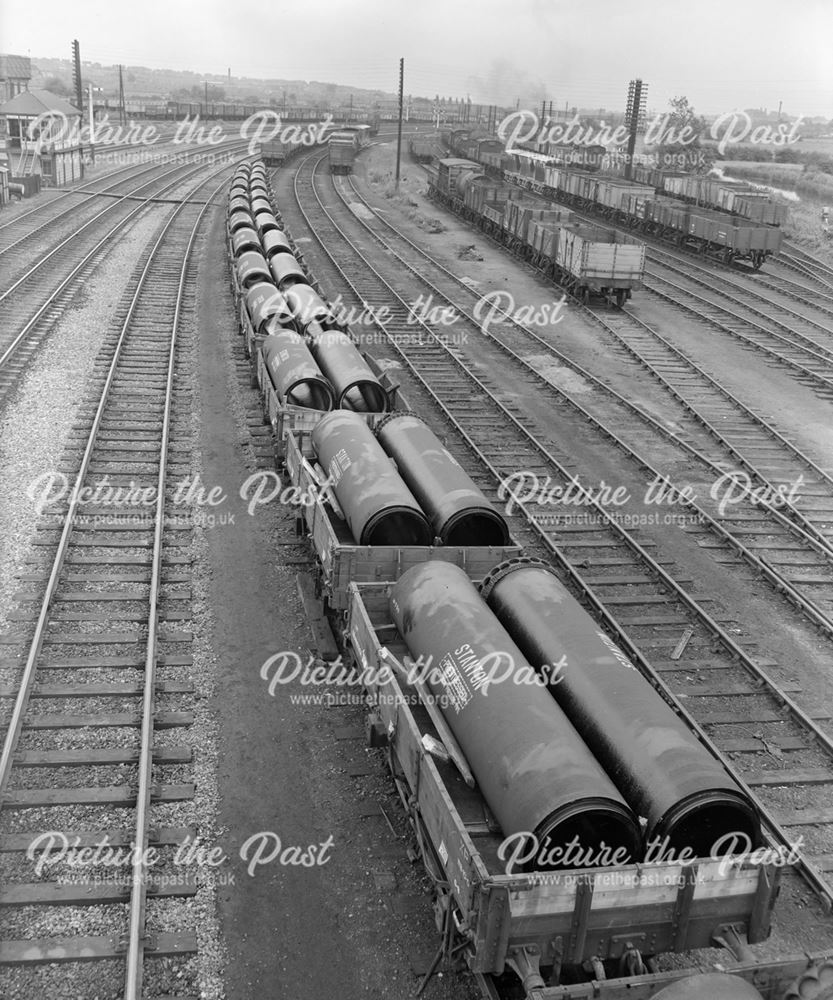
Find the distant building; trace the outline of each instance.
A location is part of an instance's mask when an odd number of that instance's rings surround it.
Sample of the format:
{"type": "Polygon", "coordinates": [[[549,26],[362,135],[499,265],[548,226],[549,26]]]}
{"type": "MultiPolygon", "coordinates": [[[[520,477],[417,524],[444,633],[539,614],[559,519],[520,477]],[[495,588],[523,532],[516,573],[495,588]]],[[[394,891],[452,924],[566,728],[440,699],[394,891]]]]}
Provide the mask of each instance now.
{"type": "Polygon", "coordinates": [[[80,111],[61,97],[45,90],[25,90],[0,105],[0,125],[7,140],[7,146],[11,149],[24,149],[27,142],[34,138],[29,135],[29,128],[32,123],[39,120],[43,121],[43,115],[50,115],[59,120],[64,119],[74,126],[80,117],[80,111]]]}
{"type": "Polygon", "coordinates": [[[0,54],[0,99],[7,101],[26,90],[31,79],[31,59],[27,56],[0,54]]]}
{"type": "Polygon", "coordinates": [[[13,176],[23,176],[34,173],[43,173],[51,183],[64,183],[81,175],[81,152],[77,136],[81,112],[62,98],[46,90],[25,90],[0,105],[0,133],[5,139],[6,157],[13,176]],[[56,157],[62,162],[55,164],[56,157]]]}

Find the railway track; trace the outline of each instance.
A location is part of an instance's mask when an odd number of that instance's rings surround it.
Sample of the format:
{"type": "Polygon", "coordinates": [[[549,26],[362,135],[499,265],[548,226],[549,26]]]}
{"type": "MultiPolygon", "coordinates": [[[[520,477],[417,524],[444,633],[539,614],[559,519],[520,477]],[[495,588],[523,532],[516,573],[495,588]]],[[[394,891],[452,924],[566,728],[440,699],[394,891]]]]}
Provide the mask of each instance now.
{"type": "Polygon", "coordinates": [[[791,244],[785,245],[778,255],[777,262],[785,267],[813,280],[827,291],[833,293],[833,267],[803,249],[791,244]]]}
{"type": "Polygon", "coordinates": [[[118,200],[140,197],[141,186],[131,190],[132,185],[146,177],[152,178],[159,173],[162,161],[129,165],[110,172],[82,186],[62,192],[56,197],[34,207],[0,226],[0,257],[4,270],[4,286],[7,287],[58,242],[80,230],[102,204],[106,206],[108,199],[118,200]]]}
{"type": "MultiPolygon", "coordinates": [[[[744,287],[748,290],[767,289],[797,301],[804,307],[816,311],[825,317],[833,317],[833,294],[822,289],[813,287],[809,281],[798,281],[769,269],[758,271],[749,277],[751,284],[744,287]]],[[[737,270],[723,269],[710,270],[698,265],[697,270],[713,277],[717,275],[731,285],[736,285],[737,270]]],[[[681,259],[671,251],[663,249],[660,254],[677,260],[681,259]]],[[[650,253],[653,254],[657,248],[651,246],[650,253]]],[[[768,302],[768,298],[760,296],[763,301],[768,302]]],[[[779,258],[775,258],[773,262],[777,264],[779,258]]],[[[687,264],[690,258],[684,258],[687,264]]]]}
{"type": "Polygon", "coordinates": [[[12,250],[18,249],[24,244],[30,244],[40,237],[54,237],[58,224],[71,221],[77,226],[79,220],[76,213],[86,204],[92,203],[99,196],[118,196],[121,185],[159,169],[157,164],[150,163],[142,165],[131,164],[110,172],[101,177],[67,190],[56,189],[53,197],[43,200],[28,210],[0,224],[0,259],[8,257],[12,250]],[[56,213],[56,209],[63,204],[67,206],[56,213]]]}
{"type": "MultiPolygon", "coordinates": [[[[811,387],[824,398],[830,398],[833,391],[833,330],[830,325],[764,297],[734,279],[738,268],[708,270],[691,259],[692,255],[681,255],[653,241],[645,244],[648,258],[678,278],[693,282],[710,294],[705,296],[681,285],[679,281],[659,273],[646,270],[645,287],[658,298],[686,311],[797,373],[798,380],[811,387]],[[714,294],[725,300],[725,305],[713,300],[714,294]],[[720,287],[714,282],[719,275],[720,287]],[[781,318],[774,317],[773,312],[781,314],[781,318]]],[[[769,275],[761,279],[760,272],[749,272],[750,277],[796,299],[806,305],[809,298],[815,298],[817,307],[826,318],[832,315],[825,289],[807,297],[803,286],[778,287],[778,279],[769,282],[769,275]]],[[[587,222],[599,224],[594,217],[575,213],[587,222]]],[[[802,269],[801,274],[819,279],[809,269],[802,269]]],[[[617,232],[633,236],[631,231],[614,226],[617,232]]]]}
{"type": "Polygon", "coordinates": [[[200,992],[187,960],[197,950],[198,927],[183,928],[176,900],[192,900],[198,888],[193,870],[176,863],[175,852],[195,839],[188,821],[195,792],[188,729],[192,719],[194,685],[190,678],[190,507],[172,507],[175,485],[189,473],[188,389],[182,385],[178,362],[186,336],[182,325],[195,296],[197,246],[205,217],[217,191],[217,168],[171,211],[128,281],[117,329],[102,348],[95,375],[64,456],[66,483],[74,485],[43,516],[33,571],[25,575],[20,630],[2,637],[2,710],[5,734],[0,761],[0,859],[5,875],[0,893],[0,992],[11,999],[63,994],[66,979],[78,995],[129,998],[200,992]],[[85,962],[80,991],[70,970],[85,962]],[[73,849],[90,849],[86,859],[73,861],[73,849]],[[148,956],[155,958],[149,976],[145,967],[148,956]]]}
{"type": "MultiPolygon", "coordinates": [[[[651,543],[622,527],[588,491],[582,493],[588,518],[574,519],[561,506],[545,510],[533,502],[520,504],[511,520],[512,533],[531,553],[545,556],[559,568],[604,625],[638,663],[645,674],[761,804],[769,837],[783,844],[806,830],[805,850],[794,870],[816,890],[825,907],[833,901],[828,873],[833,867],[833,743],[822,724],[826,719],[805,710],[793,699],[797,687],[772,679],[781,667],[756,650],[754,641],[731,632],[676,576],[675,569],[651,556],[651,543]]],[[[499,485],[522,468],[564,491],[574,480],[573,470],[560,461],[514,399],[509,399],[480,366],[475,367],[427,324],[420,324],[417,338],[411,307],[379,267],[401,274],[401,264],[388,251],[371,255],[374,245],[354,214],[328,190],[321,191],[308,158],[295,177],[295,223],[309,227],[342,287],[350,288],[354,308],[389,306],[391,316],[383,325],[386,344],[401,366],[401,377],[407,397],[434,425],[493,501],[500,503],[499,485]]],[[[423,274],[425,287],[441,294],[423,274]]]]}
{"type": "MultiPolygon", "coordinates": [[[[833,478],[782,435],[632,313],[587,311],[632,361],[637,361],[666,391],[660,403],[667,416],[661,421],[555,348],[548,340],[506,314],[504,324],[484,330],[470,305],[479,297],[470,287],[378,216],[351,184],[348,197],[366,208],[362,224],[411,273],[422,278],[430,269],[434,295],[469,323],[474,336],[493,342],[534,379],[533,392],[548,394],[561,409],[568,404],[582,421],[613,440],[656,481],[664,477],[647,457],[669,442],[678,452],[669,452],[663,468],[684,468],[689,481],[722,483],[734,468],[738,472],[727,503],[725,491],[703,491],[695,504],[701,515],[700,526],[689,526],[727,545],[833,638],[833,478]],[[558,388],[546,375],[546,362],[550,359],[584,379],[578,398],[558,388]],[[787,484],[805,491],[797,500],[781,502],[787,484]],[[761,503],[733,503],[742,492],[761,498],[761,503]],[[660,441],[646,439],[646,428],[660,441]]],[[[492,355],[491,364],[501,366],[503,358],[492,355]]]]}
{"type": "MultiPolygon", "coordinates": [[[[729,277],[738,273],[738,268],[725,267],[725,275],[719,270],[706,270],[691,259],[694,255],[671,251],[658,241],[645,242],[648,256],[668,271],[726,300],[725,305],[682,286],[677,281],[655,272],[646,271],[645,287],[659,298],[711,323],[714,327],[798,373],[796,377],[827,399],[833,390],[833,329],[825,322],[821,322],[762,296],[729,277]],[[715,278],[718,274],[724,287],[715,287],[715,278]],[[772,310],[782,314],[783,320],[771,315],[772,310]]],[[[832,292],[833,269],[805,252],[792,248],[786,256],[788,266],[821,285],[821,289],[807,293],[804,286],[779,280],[760,279],[759,272],[748,272],[751,277],[805,304],[812,298],[826,318],[833,314],[829,308],[833,303],[826,292],[832,292]]],[[[589,223],[599,224],[598,218],[577,212],[576,216],[589,223]]],[[[616,231],[632,237],[633,231],[613,226],[616,231]]]]}
{"type": "MultiPolygon", "coordinates": [[[[151,168],[152,178],[145,179],[95,214],[66,238],[46,252],[28,260],[23,271],[0,291],[0,304],[5,309],[6,321],[0,341],[0,404],[21,375],[51,327],[71,301],[84,279],[103,257],[129,224],[158,199],[170,196],[173,200],[177,189],[202,171],[215,169],[198,163],[187,163],[151,168]]],[[[133,183],[135,177],[118,183],[133,183]]]]}
{"type": "MultiPolygon", "coordinates": [[[[136,162],[108,171],[90,180],[83,180],[69,188],[42,189],[36,205],[0,223],[0,252],[5,252],[11,244],[19,242],[19,238],[27,238],[44,227],[38,226],[33,230],[33,224],[44,216],[47,227],[54,219],[55,206],[65,202],[69,207],[61,211],[61,217],[83,204],[74,200],[80,196],[85,199],[92,195],[107,193],[115,178],[122,174],[134,174],[141,165],[136,162]],[[100,190],[95,189],[102,185],[100,190]]],[[[173,144],[173,134],[161,136],[150,146],[142,141],[112,144],[102,144],[96,148],[99,153],[109,153],[125,151],[145,151],[150,148],[157,152],[167,153],[167,147],[173,144]]],[[[178,154],[183,155],[182,146],[176,146],[178,154]]]]}
{"type": "Polygon", "coordinates": [[[799,342],[806,342],[811,349],[828,354],[833,343],[833,329],[829,321],[833,315],[833,297],[817,291],[813,296],[811,290],[788,279],[771,280],[770,276],[757,272],[744,282],[735,270],[717,271],[704,267],[671,252],[651,247],[648,251],[649,260],[701,287],[728,299],[731,304],[745,306],[756,321],[769,322],[776,331],[788,337],[796,333],[799,342]],[[765,287],[801,303],[804,311],[799,311],[762,293],[765,287]],[[714,278],[719,278],[721,287],[716,287],[714,278]],[[811,313],[820,314],[816,319],[811,313]]]}
{"type": "MultiPolygon", "coordinates": [[[[714,288],[713,292],[728,300],[728,304],[723,305],[704,295],[692,291],[676,281],[650,271],[644,281],[645,288],[662,300],[695,316],[746,345],[755,349],[797,373],[797,379],[827,399],[833,398],[833,349],[795,327],[813,328],[829,334],[830,330],[803,317],[796,318],[794,327],[767,315],[760,309],[745,302],[735,294],[714,288]],[[755,318],[750,318],[738,309],[752,314],[755,318]]],[[[686,271],[674,268],[686,280],[706,284],[686,271]]]]}

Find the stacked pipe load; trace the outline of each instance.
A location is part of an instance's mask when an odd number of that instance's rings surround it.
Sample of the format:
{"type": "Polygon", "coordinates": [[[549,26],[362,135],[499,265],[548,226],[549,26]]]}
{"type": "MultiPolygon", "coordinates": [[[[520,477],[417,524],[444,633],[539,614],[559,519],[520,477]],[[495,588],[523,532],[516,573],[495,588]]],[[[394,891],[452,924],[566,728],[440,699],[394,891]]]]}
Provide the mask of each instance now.
{"type": "Polygon", "coordinates": [[[276,217],[274,214],[266,212],[258,212],[256,219],[257,230],[262,240],[263,240],[267,233],[274,232],[279,232],[280,228],[276,217]]]}
{"type": "Polygon", "coordinates": [[[251,208],[249,200],[246,196],[238,194],[232,196],[229,203],[229,215],[233,214],[238,211],[244,212],[251,216],[251,208]]]}
{"type": "Polygon", "coordinates": [[[299,283],[308,284],[305,272],[294,256],[290,253],[283,252],[274,254],[269,261],[269,267],[277,287],[283,291],[287,291],[291,287],[299,283]]]}
{"type": "Polygon", "coordinates": [[[347,335],[338,330],[322,330],[311,340],[311,350],[322,371],[334,388],[339,408],[354,411],[380,413],[388,408],[387,394],[354,344],[347,335]]]}
{"type": "Polygon", "coordinates": [[[430,545],[432,540],[431,528],[417,501],[362,417],[348,410],[335,410],[321,419],[312,431],[312,441],[319,462],[328,478],[355,541],[361,545],[430,545]]]}
{"type": "Polygon", "coordinates": [[[435,535],[447,546],[506,546],[511,541],[505,520],[421,418],[411,413],[394,413],[387,416],[377,425],[376,435],[386,453],[394,459],[401,474],[428,516],[435,535]]]}
{"type": "Polygon", "coordinates": [[[274,210],[271,189],[263,164],[243,165],[234,174],[229,195],[228,230],[234,268],[254,335],[267,338],[260,346],[268,376],[277,393],[289,404],[328,411],[336,406],[363,412],[384,412],[388,407],[388,395],[350,338],[340,330],[333,330],[336,320],[328,303],[310,286],[307,274],[297,257],[288,234],[281,229],[280,213],[274,210]],[[280,336],[280,346],[268,343],[269,336],[280,336]],[[294,332],[301,337],[289,337],[294,332]]]}
{"type": "Polygon", "coordinates": [[[645,841],[672,850],[676,859],[686,847],[697,857],[711,857],[713,848],[726,835],[748,836],[751,843],[760,843],[760,822],[754,805],[720,764],[697,739],[671,707],[598,626],[546,565],[524,559],[507,561],[490,572],[480,588],[487,603],[530,663],[545,674],[551,693],[635,812],[647,821],[645,841]]]}
{"type": "Polygon", "coordinates": [[[254,220],[248,210],[248,209],[239,207],[234,209],[230,212],[228,224],[231,235],[239,228],[254,228],[254,220]]]}
{"type": "Polygon", "coordinates": [[[390,611],[395,624],[425,678],[465,756],[488,806],[500,824],[505,839],[499,857],[529,870],[620,864],[635,860],[640,852],[640,829],[636,817],[557,703],[540,687],[521,680],[535,673],[461,567],[442,561],[430,561],[408,569],[391,588],[390,611]]]}
{"type": "Polygon", "coordinates": [[[250,250],[260,253],[261,249],[261,241],[259,236],[255,229],[245,225],[237,228],[232,234],[232,251],[235,258],[239,257],[243,253],[250,250]]]}
{"type": "Polygon", "coordinates": [[[270,272],[266,261],[261,252],[251,250],[242,252],[236,259],[235,263],[238,279],[242,288],[248,291],[256,282],[268,281],[270,277],[270,272]]]}
{"type": "Polygon", "coordinates": [[[274,213],[269,199],[265,195],[252,197],[250,203],[252,215],[256,217],[259,213],[264,212],[270,214],[274,213]]]}
{"type": "Polygon", "coordinates": [[[280,230],[272,230],[261,234],[265,256],[269,261],[276,253],[292,253],[292,248],[288,238],[284,232],[280,230]]]}
{"type": "Polygon", "coordinates": [[[334,401],[332,387],[322,375],[302,337],[293,330],[275,328],[265,338],[261,347],[264,363],[277,392],[288,403],[308,408],[325,411],[332,410],[334,401]]]}
{"type": "Polygon", "coordinates": [[[285,297],[289,308],[292,313],[299,332],[306,332],[312,322],[324,323],[328,324],[334,321],[333,313],[320,295],[307,283],[298,282],[286,288],[285,297]]]}
{"type": "Polygon", "coordinates": [[[246,306],[253,329],[258,334],[265,334],[273,332],[275,328],[291,328],[293,324],[293,318],[284,298],[274,284],[266,281],[253,285],[246,294],[246,306]]]}

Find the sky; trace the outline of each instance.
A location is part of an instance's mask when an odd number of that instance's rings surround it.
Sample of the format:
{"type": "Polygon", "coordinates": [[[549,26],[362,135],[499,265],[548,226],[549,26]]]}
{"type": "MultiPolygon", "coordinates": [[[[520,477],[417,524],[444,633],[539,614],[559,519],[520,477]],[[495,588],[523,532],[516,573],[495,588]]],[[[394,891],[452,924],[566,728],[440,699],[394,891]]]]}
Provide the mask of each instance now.
{"type": "Polygon", "coordinates": [[[685,95],[700,114],[721,114],[737,108],[763,107],[805,117],[833,115],[833,0],[621,0],[301,0],[296,4],[278,0],[145,0],[135,5],[105,0],[5,0],[0,11],[0,51],[22,55],[69,58],[73,37],[80,40],[82,61],[176,69],[213,74],[314,80],[395,91],[398,85],[398,60],[405,57],[405,93],[465,97],[479,103],[531,106],[533,94],[562,106],[623,108],[630,78],[641,77],[648,86],[648,109],[665,109],[670,96],[685,95]]]}

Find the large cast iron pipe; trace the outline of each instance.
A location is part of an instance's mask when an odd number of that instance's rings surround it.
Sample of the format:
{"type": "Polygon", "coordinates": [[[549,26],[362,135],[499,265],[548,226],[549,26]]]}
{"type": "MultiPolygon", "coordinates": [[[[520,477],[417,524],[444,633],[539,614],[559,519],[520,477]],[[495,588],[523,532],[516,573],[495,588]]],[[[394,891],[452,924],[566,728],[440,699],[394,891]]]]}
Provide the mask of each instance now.
{"type": "Polygon", "coordinates": [[[331,387],[320,371],[302,337],[291,329],[278,329],[264,338],[261,349],[265,365],[276,391],[287,403],[318,410],[331,411],[334,404],[334,395],[331,387]]]}
{"type": "Polygon", "coordinates": [[[335,389],[340,408],[362,412],[384,413],[388,408],[388,398],[384,389],[350,338],[340,330],[329,330],[316,335],[311,343],[311,349],[320,367],[335,389]]]}
{"type": "Polygon", "coordinates": [[[263,247],[265,255],[268,260],[278,253],[294,253],[289,240],[284,232],[276,229],[265,231],[261,231],[263,247]]]}
{"type": "Polygon", "coordinates": [[[355,541],[362,545],[431,545],[432,531],[423,511],[362,417],[347,410],[336,410],[319,421],[312,433],[312,441],[319,461],[330,480],[355,541]]]}
{"type": "Polygon", "coordinates": [[[244,227],[253,229],[255,224],[251,215],[247,209],[240,208],[236,208],[229,215],[228,223],[230,234],[244,227]]]}
{"type": "Polygon", "coordinates": [[[425,671],[426,679],[468,761],[487,804],[501,826],[505,840],[502,861],[525,860],[525,868],[580,867],[614,863],[603,853],[617,851],[616,864],[636,859],[640,848],[639,824],[622,797],[558,705],[541,686],[528,681],[536,674],[463,570],[452,563],[434,560],[409,568],[393,586],[390,599],[391,615],[413,658],[425,671]]]}
{"type": "Polygon", "coordinates": [[[261,196],[253,196],[250,201],[252,215],[256,218],[259,213],[264,212],[271,214],[273,214],[273,209],[270,201],[267,197],[261,196]]]}
{"type": "Polygon", "coordinates": [[[290,287],[298,283],[309,284],[305,273],[296,258],[289,252],[280,252],[272,255],[269,261],[270,270],[277,286],[283,291],[289,291],[290,287]]]}
{"type": "Polygon", "coordinates": [[[240,195],[233,196],[235,197],[230,198],[228,210],[228,214],[230,215],[239,210],[245,211],[253,216],[254,214],[251,210],[250,202],[248,198],[240,195]]]}
{"type": "Polygon", "coordinates": [[[267,323],[274,319],[278,327],[292,327],[293,318],[284,298],[277,288],[272,282],[263,281],[257,283],[250,287],[246,294],[246,305],[254,331],[259,334],[273,331],[265,329],[267,323]]]}
{"type": "MultiPolygon", "coordinates": [[[[310,285],[299,282],[286,289],[285,294],[288,306],[292,310],[299,332],[305,332],[313,321],[324,323],[332,322],[333,318],[332,311],[317,292],[310,285]]],[[[276,259],[280,259],[281,254],[276,259]]]]}
{"type": "Polygon", "coordinates": [[[251,250],[244,252],[235,258],[235,266],[240,284],[247,289],[258,282],[270,282],[271,276],[266,260],[260,252],[251,250]]]}
{"type": "Polygon", "coordinates": [[[646,844],[666,844],[678,856],[687,847],[698,857],[708,857],[722,836],[732,833],[746,834],[755,845],[760,841],[759,819],[754,807],[714,756],[702,745],[664,699],[622,653],[546,566],[527,560],[512,560],[494,569],[482,583],[482,594],[528,660],[547,675],[551,692],[637,814],[647,819],[646,844]]]}
{"type": "Polygon", "coordinates": [[[267,232],[280,232],[280,227],[274,214],[266,212],[261,212],[256,215],[256,226],[259,234],[262,239],[267,232]]]}
{"type": "MultiPolygon", "coordinates": [[[[739,976],[723,973],[702,973],[689,976],[667,986],[652,995],[652,1000],[762,1000],[762,995],[753,985],[739,976]]],[[[788,991],[786,996],[799,996],[788,991]]],[[[814,992],[806,995],[814,996],[814,992]]]]}
{"type": "Polygon", "coordinates": [[[504,546],[510,543],[509,531],[503,518],[422,419],[412,413],[391,413],[377,425],[376,435],[386,452],[395,459],[399,471],[429,517],[435,532],[446,546],[504,546]]]}
{"type": "Polygon", "coordinates": [[[248,251],[261,252],[261,241],[257,232],[252,228],[245,226],[236,229],[232,234],[232,251],[235,258],[248,251]]]}

